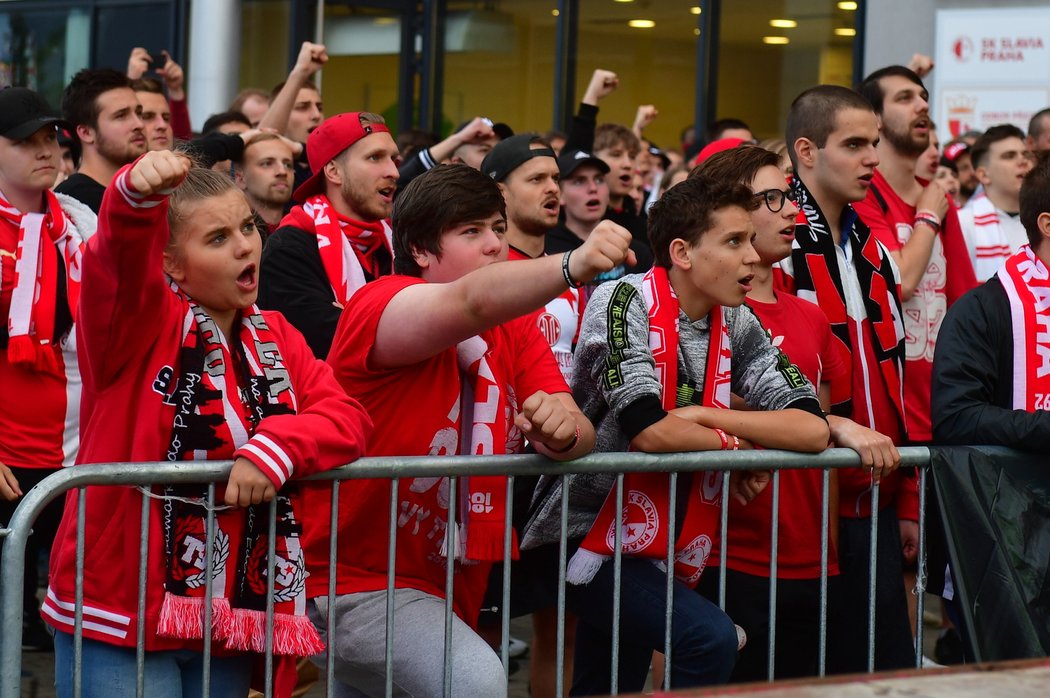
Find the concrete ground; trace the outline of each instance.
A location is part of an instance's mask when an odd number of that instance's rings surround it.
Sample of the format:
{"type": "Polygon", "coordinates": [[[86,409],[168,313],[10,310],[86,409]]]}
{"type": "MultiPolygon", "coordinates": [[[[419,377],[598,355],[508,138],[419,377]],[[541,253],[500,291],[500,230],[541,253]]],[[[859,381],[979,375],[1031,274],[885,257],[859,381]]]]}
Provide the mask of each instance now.
{"type": "MultiPolygon", "coordinates": [[[[25,652],[23,656],[22,698],[52,698],[56,695],[53,683],[53,654],[49,653],[25,652]]],[[[529,655],[518,660],[519,668],[511,677],[509,688],[509,698],[529,698],[528,685],[529,655]]],[[[938,629],[928,611],[924,632],[924,645],[927,656],[932,657],[938,629]]],[[[531,624],[528,618],[520,618],[511,623],[511,635],[528,641],[531,635],[531,624]]],[[[326,693],[322,678],[321,683],[313,687],[306,695],[310,698],[322,698],[326,693]]],[[[927,609],[938,609],[935,597],[927,596],[927,609]]],[[[844,695],[834,692],[818,694],[822,696],[844,695]]],[[[844,688],[840,683],[836,688],[840,691],[844,688]]],[[[804,693],[793,693],[792,695],[811,695],[804,693]]],[[[858,693],[857,696],[875,694],[858,693]]],[[[951,686],[958,685],[952,681],[951,686]]]]}

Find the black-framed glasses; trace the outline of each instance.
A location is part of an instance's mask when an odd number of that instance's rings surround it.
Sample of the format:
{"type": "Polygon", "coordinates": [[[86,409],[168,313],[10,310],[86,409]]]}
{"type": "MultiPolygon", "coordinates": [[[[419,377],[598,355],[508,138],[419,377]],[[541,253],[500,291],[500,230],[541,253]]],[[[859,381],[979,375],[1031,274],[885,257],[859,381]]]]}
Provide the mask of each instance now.
{"type": "Polygon", "coordinates": [[[783,208],[787,200],[797,205],[797,197],[796,192],[792,189],[783,190],[779,189],[768,189],[762,191],[756,192],[755,196],[761,198],[764,202],[768,210],[773,213],[779,213],[783,208]]]}

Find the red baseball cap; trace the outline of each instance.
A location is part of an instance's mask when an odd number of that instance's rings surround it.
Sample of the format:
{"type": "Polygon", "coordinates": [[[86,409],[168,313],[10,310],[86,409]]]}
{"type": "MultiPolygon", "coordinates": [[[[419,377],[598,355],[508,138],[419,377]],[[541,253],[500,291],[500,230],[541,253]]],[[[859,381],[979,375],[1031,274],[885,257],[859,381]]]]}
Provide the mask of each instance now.
{"type": "Polygon", "coordinates": [[[735,148],[748,142],[739,138],[724,138],[712,142],[706,145],[698,154],[693,163],[694,167],[698,165],[716,153],[735,148]]]}
{"type": "Polygon", "coordinates": [[[334,115],[322,122],[309,136],[306,146],[309,165],[313,175],[294,191],[293,198],[300,203],[309,197],[323,191],[323,168],[337,156],[358,141],[373,133],[390,133],[389,128],[384,124],[377,123],[362,125],[360,119],[361,112],[351,112],[334,115]]]}

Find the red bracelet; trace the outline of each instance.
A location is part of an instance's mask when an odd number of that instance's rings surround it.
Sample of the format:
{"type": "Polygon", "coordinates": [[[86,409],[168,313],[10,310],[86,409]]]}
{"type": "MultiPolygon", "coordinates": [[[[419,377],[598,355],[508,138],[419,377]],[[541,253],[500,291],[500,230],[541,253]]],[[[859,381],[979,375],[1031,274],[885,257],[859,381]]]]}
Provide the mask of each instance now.
{"type": "Polygon", "coordinates": [[[739,450],[740,445],[740,441],[738,437],[735,435],[732,436],[733,440],[733,445],[731,450],[735,450],[733,451],[739,450]]]}
{"type": "Polygon", "coordinates": [[[726,432],[721,429],[717,428],[711,429],[718,435],[721,441],[721,450],[729,450],[729,440],[726,432]]]}
{"type": "Polygon", "coordinates": [[[555,449],[548,446],[547,448],[551,453],[558,454],[564,454],[572,450],[578,443],[581,436],[581,431],[578,423],[576,426],[574,435],[568,444],[568,445],[561,449],[555,449]]]}

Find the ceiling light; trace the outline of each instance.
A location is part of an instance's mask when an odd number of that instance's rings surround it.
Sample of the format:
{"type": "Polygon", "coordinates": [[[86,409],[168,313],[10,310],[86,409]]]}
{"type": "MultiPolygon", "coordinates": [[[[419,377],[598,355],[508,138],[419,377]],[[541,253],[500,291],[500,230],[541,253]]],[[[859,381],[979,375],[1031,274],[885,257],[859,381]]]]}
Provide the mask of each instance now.
{"type": "Polygon", "coordinates": [[[790,43],[788,37],[780,36],[764,36],[762,39],[763,43],[767,44],[776,45],[785,45],[790,43]]]}
{"type": "Polygon", "coordinates": [[[622,3],[626,3],[633,2],[633,0],[613,0],[616,2],[622,3]]]}
{"type": "Polygon", "coordinates": [[[694,36],[700,36],[701,34],[701,30],[698,28],[694,28],[693,31],[694,36]]]}
{"type": "Polygon", "coordinates": [[[655,27],[655,21],[646,19],[636,19],[628,21],[628,25],[633,28],[651,28],[655,27]]]}
{"type": "Polygon", "coordinates": [[[554,17],[558,17],[560,14],[559,10],[557,9],[553,9],[551,12],[551,13],[554,17]]]}
{"type": "Polygon", "coordinates": [[[697,6],[694,6],[690,7],[690,13],[694,15],[698,15],[701,14],[701,7],[697,6]]]}
{"type": "Polygon", "coordinates": [[[843,1],[837,3],[838,9],[848,11],[854,11],[858,9],[858,3],[854,1],[843,1]]]}
{"type": "Polygon", "coordinates": [[[374,25],[391,25],[396,23],[397,19],[393,17],[378,17],[374,19],[374,25]]]}
{"type": "Polygon", "coordinates": [[[797,28],[797,21],[788,19],[772,19],[768,22],[770,26],[776,28],[797,28]]]}
{"type": "Polygon", "coordinates": [[[856,29],[852,28],[834,28],[834,34],[838,36],[849,37],[856,37],[856,29]]]}

